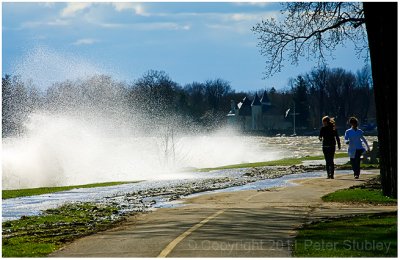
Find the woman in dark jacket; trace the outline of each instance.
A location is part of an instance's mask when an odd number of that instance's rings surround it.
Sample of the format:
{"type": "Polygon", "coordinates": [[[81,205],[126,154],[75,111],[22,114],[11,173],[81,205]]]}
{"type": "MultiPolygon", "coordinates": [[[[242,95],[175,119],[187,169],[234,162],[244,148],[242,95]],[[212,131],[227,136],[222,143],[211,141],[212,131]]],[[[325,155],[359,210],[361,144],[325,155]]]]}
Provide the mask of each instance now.
{"type": "Polygon", "coordinates": [[[340,151],[341,147],[339,136],[333,118],[328,118],[330,117],[326,116],[322,118],[323,127],[321,127],[320,132],[319,138],[322,143],[322,147],[326,163],[327,177],[329,179],[334,179],[334,158],[336,147],[336,142],[340,151]]]}

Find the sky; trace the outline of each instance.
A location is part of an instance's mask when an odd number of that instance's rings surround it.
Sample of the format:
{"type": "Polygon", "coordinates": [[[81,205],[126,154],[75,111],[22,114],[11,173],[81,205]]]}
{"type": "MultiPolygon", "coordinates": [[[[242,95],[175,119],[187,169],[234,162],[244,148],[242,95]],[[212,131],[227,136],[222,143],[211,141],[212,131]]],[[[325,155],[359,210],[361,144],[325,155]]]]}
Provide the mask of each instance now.
{"type": "MultiPolygon", "coordinates": [[[[183,86],[194,81],[203,82],[207,80],[220,78],[230,82],[233,89],[240,91],[253,91],[273,87],[280,89],[287,87],[288,79],[309,71],[317,65],[317,61],[302,60],[298,66],[287,63],[282,71],[268,78],[264,78],[265,60],[257,46],[257,36],[250,30],[256,23],[268,18],[281,19],[280,10],[282,6],[276,2],[241,3],[237,2],[155,2],[135,3],[129,2],[89,3],[70,2],[68,3],[2,2],[2,74],[20,75],[24,79],[29,80],[43,89],[58,81],[71,80],[97,74],[107,74],[118,80],[132,82],[149,70],[161,70],[166,72],[172,79],[183,86]]],[[[341,67],[355,72],[365,66],[364,59],[358,58],[352,45],[348,44],[337,49],[334,59],[328,59],[328,67],[341,67]]]]}

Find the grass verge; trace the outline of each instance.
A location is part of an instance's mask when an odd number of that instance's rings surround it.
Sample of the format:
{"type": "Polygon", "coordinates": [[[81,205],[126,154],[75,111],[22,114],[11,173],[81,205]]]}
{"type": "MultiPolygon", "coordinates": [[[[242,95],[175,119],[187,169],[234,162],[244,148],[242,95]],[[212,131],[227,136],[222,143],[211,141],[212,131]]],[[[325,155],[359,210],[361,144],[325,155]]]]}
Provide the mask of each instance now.
{"type": "Polygon", "coordinates": [[[17,220],[3,222],[2,228],[3,232],[2,237],[2,257],[43,257],[58,249],[64,244],[77,238],[97,232],[111,227],[117,222],[115,216],[118,208],[110,206],[101,206],[90,203],[78,203],[65,205],[56,209],[50,209],[45,211],[43,215],[37,216],[22,217],[21,219],[17,220]]]}
{"type": "Polygon", "coordinates": [[[397,257],[397,212],[387,214],[367,215],[328,221],[307,225],[300,229],[295,241],[293,249],[293,256],[298,257],[397,257]]]}
{"type": "MultiPolygon", "coordinates": [[[[237,164],[211,168],[203,168],[196,170],[200,172],[205,172],[213,170],[231,169],[244,168],[258,167],[267,166],[289,166],[293,165],[300,164],[304,161],[311,160],[323,160],[324,156],[322,155],[320,156],[307,156],[299,158],[287,158],[278,160],[262,162],[248,163],[237,164]]],[[[337,153],[334,158],[343,158],[348,156],[347,153],[337,153]]]]}
{"type": "Polygon", "coordinates": [[[101,187],[119,185],[129,183],[134,183],[132,182],[106,182],[102,183],[98,183],[82,185],[71,186],[51,187],[32,188],[28,189],[5,190],[2,190],[2,199],[6,199],[20,197],[38,195],[51,193],[70,190],[78,188],[86,188],[101,187]]]}
{"type": "Polygon", "coordinates": [[[381,177],[377,176],[366,183],[362,185],[350,187],[351,188],[339,190],[329,194],[323,196],[322,200],[326,202],[331,202],[354,203],[362,203],[378,205],[384,204],[396,205],[398,200],[383,195],[381,188],[380,178],[381,177]]]}
{"type": "Polygon", "coordinates": [[[397,200],[383,195],[381,190],[377,190],[361,188],[353,187],[355,188],[339,190],[335,192],[326,195],[322,197],[323,201],[330,202],[358,203],[377,204],[375,205],[386,204],[397,204],[397,200]]]}
{"type": "MultiPolygon", "coordinates": [[[[310,224],[301,228],[296,238],[293,250],[293,256],[298,257],[397,257],[397,211],[390,213],[385,213],[343,218],[310,224]]],[[[325,201],[334,202],[357,203],[367,203],[377,205],[396,205],[398,200],[387,197],[382,194],[380,180],[378,176],[361,185],[339,190],[321,197],[325,201]]]]}
{"type": "MultiPolygon", "coordinates": [[[[379,164],[368,164],[361,163],[360,165],[360,169],[366,170],[379,169],[381,169],[380,168],[379,164]]],[[[352,170],[352,166],[351,166],[350,162],[345,163],[347,164],[340,165],[336,165],[336,170],[352,170]]]]}

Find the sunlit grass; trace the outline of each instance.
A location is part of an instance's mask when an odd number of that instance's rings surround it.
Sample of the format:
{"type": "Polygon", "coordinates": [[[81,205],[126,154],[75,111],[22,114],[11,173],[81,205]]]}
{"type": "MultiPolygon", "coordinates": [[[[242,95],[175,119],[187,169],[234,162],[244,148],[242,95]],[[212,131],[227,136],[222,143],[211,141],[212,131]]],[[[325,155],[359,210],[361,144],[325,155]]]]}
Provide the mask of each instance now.
{"type": "Polygon", "coordinates": [[[397,212],[387,214],[367,215],[349,218],[345,218],[307,225],[300,229],[295,241],[293,249],[293,256],[298,257],[397,257],[397,212]]]}
{"type": "Polygon", "coordinates": [[[2,247],[2,257],[43,257],[58,249],[64,244],[77,238],[104,230],[113,226],[116,221],[111,217],[118,212],[116,207],[96,205],[92,203],[78,203],[74,204],[65,205],[59,208],[46,210],[43,215],[37,216],[22,217],[21,219],[3,222],[2,227],[3,232],[2,247]]]}
{"type": "Polygon", "coordinates": [[[327,202],[340,202],[357,203],[380,204],[396,204],[398,200],[383,195],[382,191],[377,189],[371,189],[359,188],[355,187],[355,188],[339,190],[332,193],[326,195],[321,198],[327,202]]]}
{"type": "Polygon", "coordinates": [[[124,184],[129,183],[134,183],[132,182],[106,182],[102,183],[97,183],[81,185],[70,186],[50,187],[33,188],[27,189],[4,190],[2,190],[2,199],[6,199],[20,197],[38,195],[52,193],[61,191],[65,191],[80,188],[90,188],[99,187],[112,186],[124,184]]]}
{"type": "MultiPolygon", "coordinates": [[[[246,168],[256,167],[269,166],[289,166],[303,163],[303,161],[312,160],[324,160],[324,156],[322,155],[320,156],[308,156],[297,158],[286,158],[278,160],[261,162],[249,163],[236,164],[217,167],[209,168],[203,168],[197,170],[200,172],[205,172],[215,170],[229,169],[246,168]]],[[[348,156],[347,153],[337,153],[334,158],[344,158],[348,156]]]]}

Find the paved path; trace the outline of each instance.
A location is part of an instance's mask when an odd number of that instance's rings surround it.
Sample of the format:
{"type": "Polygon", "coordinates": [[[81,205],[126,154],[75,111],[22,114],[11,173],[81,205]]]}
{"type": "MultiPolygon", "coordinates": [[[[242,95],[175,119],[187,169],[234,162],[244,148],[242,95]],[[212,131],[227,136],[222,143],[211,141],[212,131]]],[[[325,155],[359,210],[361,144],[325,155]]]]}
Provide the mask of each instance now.
{"type": "Polygon", "coordinates": [[[335,180],[320,178],[296,181],[300,185],[264,191],[242,191],[238,192],[209,194],[191,198],[186,200],[187,206],[170,209],[160,209],[154,212],[131,217],[123,224],[116,228],[77,240],[64,248],[50,255],[54,257],[225,257],[291,257],[291,246],[296,232],[296,228],[309,221],[328,216],[335,216],[373,212],[393,211],[397,210],[397,206],[386,206],[376,207],[365,205],[347,205],[336,203],[325,203],[320,199],[322,195],[344,188],[363,183],[374,174],[362,174],[360,180],[354,180],[352,176],[340,174],[335,180]]]}

